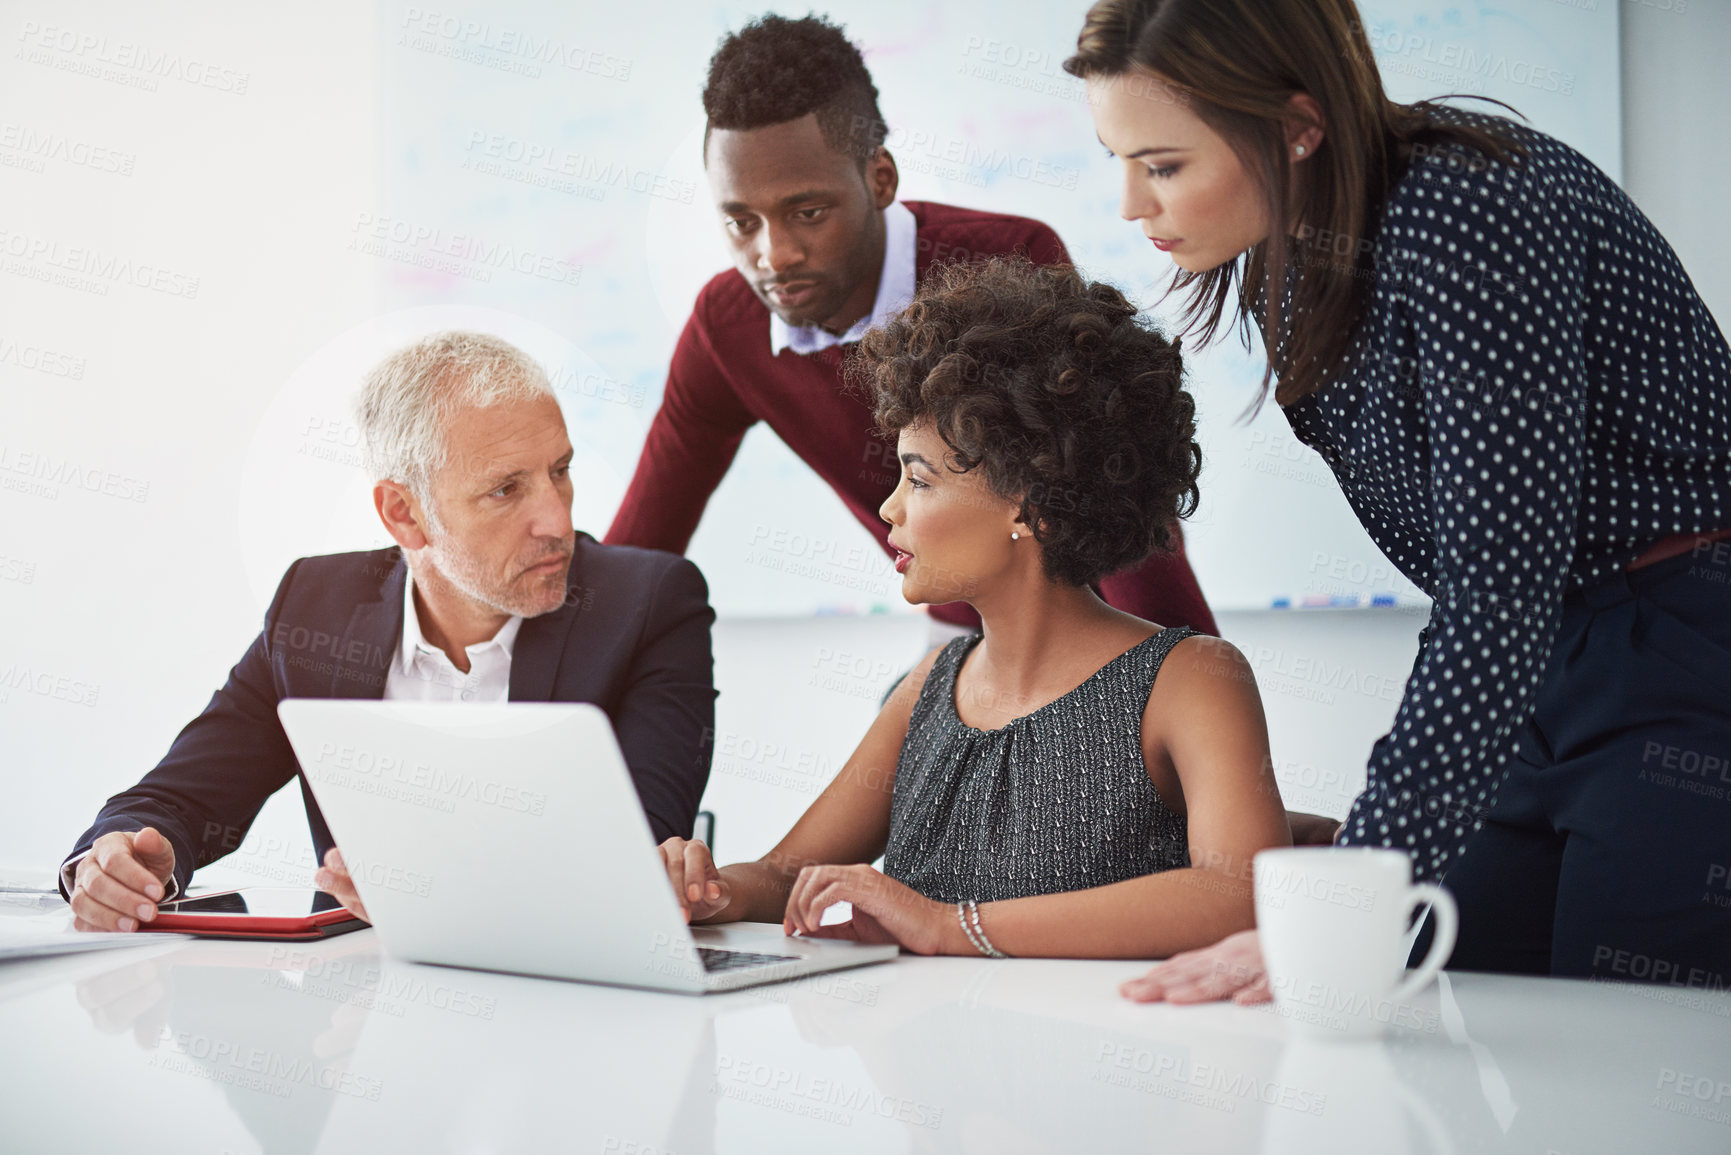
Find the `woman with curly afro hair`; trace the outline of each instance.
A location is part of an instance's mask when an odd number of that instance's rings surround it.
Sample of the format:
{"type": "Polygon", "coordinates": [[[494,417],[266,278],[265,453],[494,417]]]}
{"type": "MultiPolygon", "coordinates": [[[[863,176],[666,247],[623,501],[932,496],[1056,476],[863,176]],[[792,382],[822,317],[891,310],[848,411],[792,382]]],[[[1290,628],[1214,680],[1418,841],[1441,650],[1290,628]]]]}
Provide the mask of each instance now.
{"type": "Polygon", "coordinates": [[[863,338],[854,370],[873,392],[880,431],[896,438],[901,481],[882,507],[905,598],[915,603],[969,602],[984,627],[929,654],[894,690],[854,754],[788,835],[763,859],[716,869],[704,843],[672,838],[661,847],[673,886],[692,922],[781,921],[789,933],[898,943],[915,953],[1151,958],[1191,949],[1253,924],[1250,860],[1258,850],[1290,843],[1288,824],[1271,771],[1264,715],[1248,663],[1233,646],[1184,627],[1163,627],[1110,607],[1092,585],[1167,546],[1170,523],[1195,508],[1200,455],[1178,348],[1145,323],[1117,289],[1085,280],[1072,269],[1002,258],[953,266],[930,277],[903,315],[863,338]],[[822,926],[823,913],[836,902],[852,903],[852,921],[822,926]]]}

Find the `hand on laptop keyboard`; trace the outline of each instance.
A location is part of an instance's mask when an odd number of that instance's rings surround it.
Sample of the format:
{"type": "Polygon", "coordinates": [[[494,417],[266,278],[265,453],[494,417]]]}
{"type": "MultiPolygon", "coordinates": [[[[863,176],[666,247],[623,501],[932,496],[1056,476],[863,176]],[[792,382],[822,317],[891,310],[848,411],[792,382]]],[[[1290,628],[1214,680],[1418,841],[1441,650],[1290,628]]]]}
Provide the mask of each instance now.
{"type": "Polygon", "coordinates": [[[659,847],[671,884],[689,923],[711,917],[726,908],[730,900],[728,883],[720,874],[712,859],[708,846],[700,840],[688,840],[675,836],[663,842],[659,847]]]}

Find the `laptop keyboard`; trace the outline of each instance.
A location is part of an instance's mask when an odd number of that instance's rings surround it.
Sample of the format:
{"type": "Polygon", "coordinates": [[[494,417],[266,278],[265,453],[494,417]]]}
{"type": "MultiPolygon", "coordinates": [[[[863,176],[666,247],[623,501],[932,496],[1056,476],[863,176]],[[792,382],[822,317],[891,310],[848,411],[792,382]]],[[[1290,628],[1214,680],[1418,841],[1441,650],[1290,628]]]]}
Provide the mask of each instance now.
{"type": "Polygon", "coordinates": [[[783,962],[797,961],[801,956],[750,952],[698,946],[697,950],[705,971],[711,973],[737,970],[783,962]]]}

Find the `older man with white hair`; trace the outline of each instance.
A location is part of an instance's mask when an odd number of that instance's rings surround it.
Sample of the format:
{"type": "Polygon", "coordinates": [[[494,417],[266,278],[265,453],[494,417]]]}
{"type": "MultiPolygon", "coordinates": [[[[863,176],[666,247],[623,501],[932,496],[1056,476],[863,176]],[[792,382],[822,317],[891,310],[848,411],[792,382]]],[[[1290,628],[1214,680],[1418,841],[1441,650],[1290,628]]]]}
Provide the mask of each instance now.
{"type": "MultiPolygon", "coordinates": [[[[546,372],[523,352],[494,336],[449,331],[428,337],[385,358],[367,377],[356,405],[373,479],[373,504],[395,547],[301,559],[289,568],[265,616],[264,627],[203,712],[183,729],[162,761],[134,787],[110,798],[61,870],[62,886],[80,929],[132,931],[188,885],[193,871],[235,850],[267,798],[300,774],[275,708],[288,697],[478,702],[550,701],[594,703],[609,715],[656,840],[689,835],[710,766],[715,696],[706,583],[694,565],[673,553],[601,544],[572,524],[571,443],[546,372]]],[[[358,901],[304,777],[301,786],[323,885],[359,912],[358,901]]]]}

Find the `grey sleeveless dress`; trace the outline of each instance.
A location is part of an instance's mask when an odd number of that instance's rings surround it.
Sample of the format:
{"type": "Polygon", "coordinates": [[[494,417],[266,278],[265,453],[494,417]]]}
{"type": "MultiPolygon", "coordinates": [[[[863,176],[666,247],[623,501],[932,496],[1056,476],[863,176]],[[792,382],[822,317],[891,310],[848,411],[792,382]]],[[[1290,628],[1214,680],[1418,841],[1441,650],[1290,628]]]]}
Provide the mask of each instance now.
{"type": "Polygon", "coordinates": [[[980,636],[955,638],[937,656],[912,712],[893,787],[884,872],[931,899],[986,902],[1095,887],[1190,864],[1185,820],[1167,806],[1148,776],[1141,750],[1141,722],[1158,669],[1171,647],[1196,632],[1188,627],[1167,627],[1107,663],[1071,692],[997,730],[978,730],[961,722],[954,705],[955,676],[980,636]]]}

